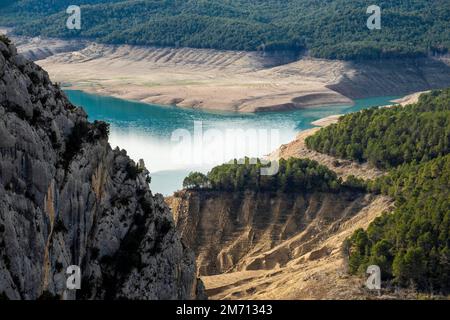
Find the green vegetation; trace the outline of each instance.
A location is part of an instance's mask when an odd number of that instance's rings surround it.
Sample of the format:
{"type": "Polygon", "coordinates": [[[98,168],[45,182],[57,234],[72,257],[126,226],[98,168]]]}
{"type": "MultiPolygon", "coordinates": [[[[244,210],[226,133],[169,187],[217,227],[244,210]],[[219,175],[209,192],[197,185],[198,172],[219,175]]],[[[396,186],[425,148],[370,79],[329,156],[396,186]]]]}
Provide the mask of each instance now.
{"type": "Polygon", "coordinates": [[[93,124],[94,124],[94,126],[98,131],[99,136],[98,138],[104,139],[108,139],[110,131],[110,128],[108,123],[101,121],[99,121],[95,120],[93,124]]]}
{"type": "Polygon", "coordinates": [[[8,301],[10,300],[4,291],[3,290],[0,294],[0,301],[8,301]]]}
{"type": "Polygon", "coordinates": [[[60,298],[59,296],[54,294],[47,290],[46,290],[40,295],[37,300],[41,301],[42,300],[60,300],[60,298]]]}
{"type": "Polygon", "coordinates": [[[243,191],[245,190],[279,192],[305,192],[312,191],[337,192],[346,189],[358,190],[365,189],[365,186],[341,183],[342,181],[334,172],[312,160],[291,158],[287,160],[281,159],[279,162],[279,172],[275,175],[261,175],[261,168],[265,166],[258,160],[256,164],[251,164],[249,158],[246,158],[243,164],[236,161],[218,166],[212,169],[206,176],[200,173],[192,173],[185,179],[183,184],[185,188],[192,189],[206,189],[222,191],[243,191]]]}
{"type": "Polygon", "coordinates": [[[64,222],[60,219],[62,218],[57,218],[56,223],[55,221],[54,229],[53,229],[55,233],[60,233],[60,232],[64,233],[68,232],[67,228],[65,227],[64,222]]]}
{"type": "Polygon", "coordinates": [[[140,168],[138,164],[130,163],[129,161],[126,166],[127,178],[133,180],[135,180],[138,176],[140,174],[143,172],[143,168],[140,168]]]}
{"type": "Polygon", "coordinates": [[[68,15],[64,11],[72,3],[68,0],[20,0],[2,9],[0,15],[1,24],[16,27],[16,31],[20,34],[60,37],[84,37],[107,43],[122,43],[142,45],[169,46],[239,50],[260,50],[263,43],[266,51],[285,50],[298,52],[306,48],[313,56],[336,59],[375,59],[389,57],[414,57],[447,52],[450,46],[450,30],[447,25],[450,14],[450,2],[443,0],[401,0],[393,1],[383,0],[376,2],[382,9],[382,30],[368,30],[366,26],[366,9],[372,2],[368,0],[330,0],[326,1],[306,0],[259,0],[255,1],[241,0],[93,0],[80,0],[76,3],[82,7],[82,30],[69,30],[64,26],[68,15]]]}
{"type": "Polygon", "coordinates": [[[395,199],[395,208],[392,212],[384,214],[371,223],[367,231],[361,229],[355,232],[348,241],[349,251],[349,264],[351,273],[364,273],[367,267],[373,263],[381,267],[384,280],[388,280],[397,285],[411,287],[425,291],[448,293],[450,289],[450,168],[450,88],[421,95],[418,103],[404,107],[373,109],[363,111],[342,117],[337,124],[324,128],[307,140],[308,147],[336,156],[370,163],[381,168],[390,169],[388,174],[366,184],[353,177],[346,182],[354,186],[366,187],[369,191],[388,195],[395,199]]]}
{"type": "Polygon", "coordinates": [[[0,41],[7,45],[8,45],[12,42],[11,41],[7,36],[0,34],[0,41]]]}
{"type": "Polygon", "coordinates": [[[198,172],[192,172],[184,179],[183,184],[183,188],[188,189],[198,189],[205,188],[209,187],[209,181],[206,175],[203,174],[198,172]]]}
{"type": "Polygon", "coordinates": [[[343,116],[338,123],[322,129],[316,134],[306,139],[306,143],[308,147],[317,151],[339,157],[363,162],[367,161],[378,168],[393,168],[404,163],[421,163],[449,153],[450,149],[449,135],[450,131],[450,89],[442,91],[435,91],[421,96],[418,103],[407,107],[398,106],[391,108],[374,108],[343,116]]]}
{"type": "Polygon", "coordinates": [[[372,222],[367,231],[360,229],[349,239],[351,244],[349,264],[351,273],[364,273],[368,265],[377,264],[383,272],[384,279],[392,279],[394,283],[403,286],[411,286],[417,289],[448,293],[450,288],[450,154],[419,165],[406,164],[394,170],[387,176],[379,179],[371,184],[372,190],[380,191],[396,199],[396,209],[391,213],[386,213],[372,222]]]}
{"type": "Polygon", "coordinates": [[[411,287],[420,291],[448,294],[450,290],[450,145],[450,88],[422,95],[418,103],[404,107],[372,109],[342,117],[338,124],[322,129],[308,141],[308,145],[320,151],[360,161],[368,161],[382,168],[389,168],[388,174],[373,181],[364,181],[351,175],[344,183],[334,172],[312,160],[298,159],[281,160],[278,174],[271,176],[260,175],[261,163],[251,164],[248,158],[242,165],[236,161],[213,168],[207,175],[192,173],[185,179],[185,188],[230,191],[242,191],[246,190],[280,192],[304,192],[313,191],[336,192],[341,190],[366,191],[388,195],[395,200],[395,207],[392,212],[387,212],[372,222],[366,231],[359,228],[346,242],[349,255],[350,272],[364,274],[368,266],[374,264],[380,266],[384,280],[398,286],[411,287]]]}
{"type": "MultiPolygon", "coordinates": [[[[69,167],[70,163],[77,154],[81,151],[83,143],[87,142],[89,143],[93,143],[98,140],[107,139],[109,134],[109,124],[102,121],[96,121],[92,124],[85,121],[78,121],[74,126],[71,132],[67,138],[65,146],[65,150],[62,156],[62,164],[66,172],[69,167]]],[[[53,145],[60,145],[56,143],[56,137],[50,138],[53,145]]]]}
{"type": "Polygon", "coordinates": [[[67,139],[65,152],[62,157],[62,164],[66,172],[68,170],[70,163],[73,159],[81,150],[83,142],[85,142],[86,138],[90,132],[89,123],[82,121],[78,121],[74,126],[70,134],[67,139]]]}

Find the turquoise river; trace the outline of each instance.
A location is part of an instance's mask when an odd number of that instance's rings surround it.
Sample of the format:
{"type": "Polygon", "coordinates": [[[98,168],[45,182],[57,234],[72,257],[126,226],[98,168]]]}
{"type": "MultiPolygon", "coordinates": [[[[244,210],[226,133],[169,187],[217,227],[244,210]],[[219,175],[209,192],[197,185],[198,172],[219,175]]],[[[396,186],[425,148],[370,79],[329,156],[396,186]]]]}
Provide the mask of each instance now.
{"type": "Polygon", "coordinates": [[[332,115],[354,112],[368,107],[386,105],[393,99],[399,97],[379,97],[356,100],[354,106],[333,106],[312,108],[294,111],[251,114],[221,113],[154,105],[95,95],[76,90],[65,90],[66,94],[72,103],[78,106],[82,106],[87,113],[90,121],[101,120],[110,123],[110,142],[112,146],[126,149],[129,156],[135,160],[143,159],[152,176],[151,191],[168,195],[181,188],[184,177],[191,171],[201,171],[206,173],[211,167],[242,156],[260,157],[268,154],[282,144],[289,143],[300,131],[313,127],[311,122],[332,115]]]}

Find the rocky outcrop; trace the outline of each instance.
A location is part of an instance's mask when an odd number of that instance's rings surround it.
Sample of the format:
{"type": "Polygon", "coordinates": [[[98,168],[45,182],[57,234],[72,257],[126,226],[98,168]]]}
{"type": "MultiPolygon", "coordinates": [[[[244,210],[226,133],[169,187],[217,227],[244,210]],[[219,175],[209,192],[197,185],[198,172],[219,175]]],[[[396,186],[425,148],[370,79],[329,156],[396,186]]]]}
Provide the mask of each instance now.
{"type": "Polygon", "coordinates": [[[72,299],[189,299],[203,297],[202,284],[196,280],[195,257],[182,243],[175,229],[172,216],[161,195],[152,195],[148,185],[148,171],[141,165],[136,165],[123,150],[112,150],[107,140],[108,126],[102,122],[89,123],[83,110],[72,105],[59,88],[51,83],[46,72],[17,53],[15,47],[2,37],[0,41],[0,297],[12,299],[63,298],[72,299]],[[82,278],[81,290],[75,292],[66,290],[66,268],[70,265],[77,265],[81,268],[82,278]]]}

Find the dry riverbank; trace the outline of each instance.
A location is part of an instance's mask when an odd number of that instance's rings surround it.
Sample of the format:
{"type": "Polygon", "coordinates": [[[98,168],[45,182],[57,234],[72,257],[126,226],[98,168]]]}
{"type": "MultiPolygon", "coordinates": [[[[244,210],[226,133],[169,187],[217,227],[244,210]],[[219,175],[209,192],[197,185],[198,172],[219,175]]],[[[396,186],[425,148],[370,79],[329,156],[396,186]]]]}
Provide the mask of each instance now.
{"type": "Polygon", "coordinates": [[[372,62],[350,62],[303,57],[297,60],[292,57],[251,52],[242,52],[184,48],[164,48],[103,45],[85,41],[69,41],[35,38],[17,38],[20,51],[46,69],[53,80],[87,92],[156,104],[222,111],[248,112],[279,111],[327,105],[347,105],[352,103],[352,99],[380,95],[399,95],[436,88],[450,86],[450,69],[447,59],[404,59],[400,61],[372,62]]]}

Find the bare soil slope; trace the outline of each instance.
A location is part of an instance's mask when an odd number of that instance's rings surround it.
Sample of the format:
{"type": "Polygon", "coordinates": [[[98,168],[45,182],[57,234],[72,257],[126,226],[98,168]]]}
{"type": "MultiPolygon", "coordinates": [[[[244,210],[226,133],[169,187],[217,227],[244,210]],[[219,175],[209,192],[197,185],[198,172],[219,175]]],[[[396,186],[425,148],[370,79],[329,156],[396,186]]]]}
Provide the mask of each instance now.
{"type": "Polygon", "coordinates": [[[414,92],[450,86],[450,75],[449,58],[438,58],[393,60],[378,62],[349,62],[302,57],[298,60],[283,54],[274,54],[183,48],[165,48],[103,45],[84,41],[71,42],[53,39],[19,38],[19,50],[48,70],[52,78],[56,81],[68,84],[73,88],[90,92],[163,105],[176,105],[183,107],[240,112],[278,111],[326,105],[352,104],[352,99],[371,96],[408,94],[414,92]]]}
{"type": "MultiPolygon", "coordinates": [[[[300,132],[294,140],[287,144],[283,145],[267,157],[272,160],[283,158],[287,159],[291,157],[298,158],[306,158],[314,160],[327,167],[331,170],[335,172],[344,179],[351,175],[365,179],[374,179],[384,174],[384,172],[366,163],[358,163],[354,161],[343,159],[339,159],[307,148],[305,141],[305,139],[320,130],[320,126],[300,132]]],[[[315,122],[316,125],[326,126],[338,121],[339,116],[331,116],[315,122]]]]}
{"type": "Polygon", "coordinates": [[[391,206],[391,200],[385,197],[349,193],[329,194],[318,193],[292,196],[283,194],[273,195],[247,192],[246,195],[185,192],[168,201],[176,217],[178,227],[186,244],[196,252],[198,272],[205,284],[208,296],[213,299],[287,299],[362,298],[369,294],[362,289],[363,281],[356,277],[349,277],[346,272],[346,263],[342,245],[345,238],[349,236],[358,228],[365,228],[376,217],[391,206]]]}

